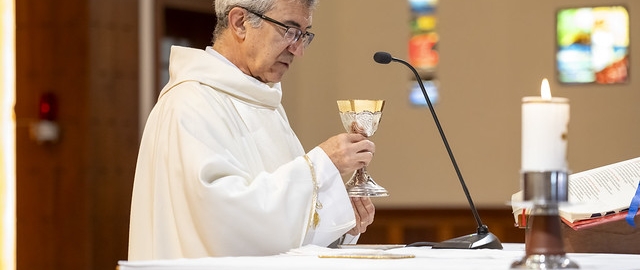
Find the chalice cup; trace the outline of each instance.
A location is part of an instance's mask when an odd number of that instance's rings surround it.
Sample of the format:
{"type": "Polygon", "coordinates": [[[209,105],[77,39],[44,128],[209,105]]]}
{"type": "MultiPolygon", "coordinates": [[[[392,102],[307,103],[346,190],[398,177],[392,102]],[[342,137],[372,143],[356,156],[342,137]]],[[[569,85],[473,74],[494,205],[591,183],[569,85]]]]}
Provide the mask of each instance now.
{"type": "MultiPolygon", "coordinates": [[[[343,125],[347,132],[352,133],[358,133],[366,137],[371,137],[376,131],[380,121],[384,104],[384,100],[339,100],[337,101],[343,125]]],[[[350,179],[345,185],[349,196],[354,197],[384,197],[389,196],[388,191],[384,188],[376,183],[368,173],[365,166],[356,170],[350,179]]]]}

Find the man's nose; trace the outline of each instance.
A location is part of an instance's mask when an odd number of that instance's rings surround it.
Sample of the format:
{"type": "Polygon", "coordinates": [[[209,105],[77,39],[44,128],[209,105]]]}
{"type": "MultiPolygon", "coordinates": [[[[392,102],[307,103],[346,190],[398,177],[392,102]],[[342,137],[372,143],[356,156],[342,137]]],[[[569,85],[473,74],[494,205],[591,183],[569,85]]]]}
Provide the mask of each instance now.
{"type": "Polygon", "coordinates": [[[295,42],[287,47],[287,48],[290,52],[296,56],[303,56],[305,48],[304,47],[302,44],[301,40],[299,40],[295,42]]]}

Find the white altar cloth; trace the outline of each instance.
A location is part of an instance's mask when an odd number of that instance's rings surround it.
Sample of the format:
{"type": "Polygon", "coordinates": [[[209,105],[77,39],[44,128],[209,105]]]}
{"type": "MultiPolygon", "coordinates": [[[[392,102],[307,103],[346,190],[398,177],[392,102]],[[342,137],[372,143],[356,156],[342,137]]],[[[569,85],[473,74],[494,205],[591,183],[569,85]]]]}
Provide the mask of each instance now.
{"type": "MultiPolygon", "coordinates": [[[[385,250],[371,249],[331,249],[314,246],[307,246],[292,250],[284,254],[272,256],[222,257],[190,259],[139,261],[118,261],[119,270],[215,270],[260,269],[307,269],[311,270],[320,269],[338,270],[343,269],[347,270],[406,269],[436,269],[440,270],[453,269],[474,269],[483,270],[509,269],[513,262],[522,258],[525,253],[523,244],[504,244],[504,250],[481,249],[477,250],[470,250],[432,249],[428,247],[404,247],[385,250]],[[391,259],[328,258],[320,258],[327,256],[349,256],[353,255],[380,256],[390,254],[415,255],[415,258],[391,259]]],[[[640,269],[640,255],[622,254],[580,253],[567,253],[568,257],[579,265],[580,269],[608,269],[625,270],[640,269]]]]}

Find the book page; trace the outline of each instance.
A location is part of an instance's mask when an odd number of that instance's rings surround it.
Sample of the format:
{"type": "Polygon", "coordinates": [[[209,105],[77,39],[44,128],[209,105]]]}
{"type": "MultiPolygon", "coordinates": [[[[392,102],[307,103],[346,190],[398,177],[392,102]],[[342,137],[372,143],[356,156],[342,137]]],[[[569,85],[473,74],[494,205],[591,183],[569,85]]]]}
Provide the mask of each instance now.
{"type": "Polygon", "coordinates": [[[573,174],[569,176],[569,204],[560,206],[560,215],[564,218],[571,222],[582,219],[595,218],[619,212],[628,208],[638,186],[640,179],[640,157],[573,174]]]}

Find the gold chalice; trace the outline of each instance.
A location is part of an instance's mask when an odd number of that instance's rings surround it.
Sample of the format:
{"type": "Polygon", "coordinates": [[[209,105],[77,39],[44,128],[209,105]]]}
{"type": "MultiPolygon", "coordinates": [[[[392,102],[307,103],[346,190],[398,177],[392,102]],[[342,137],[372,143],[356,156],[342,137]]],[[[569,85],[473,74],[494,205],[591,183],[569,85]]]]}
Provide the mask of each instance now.
{"type": "MultiPolygon", "coordinates": [[[[337,100],[341,118],[343,125],[347,132],[352,133],[359,133],[366,137],[372,136],[377,130],[381,117],[384,104],[384,100],[337,100]]],[[[354,197],[382,197],[389,196],[388,191],[384,188],[376,183],[368,173],[365,166],[354,172],[353,176],[347,181],[346,186],[349,196],[354,197]]]]}

